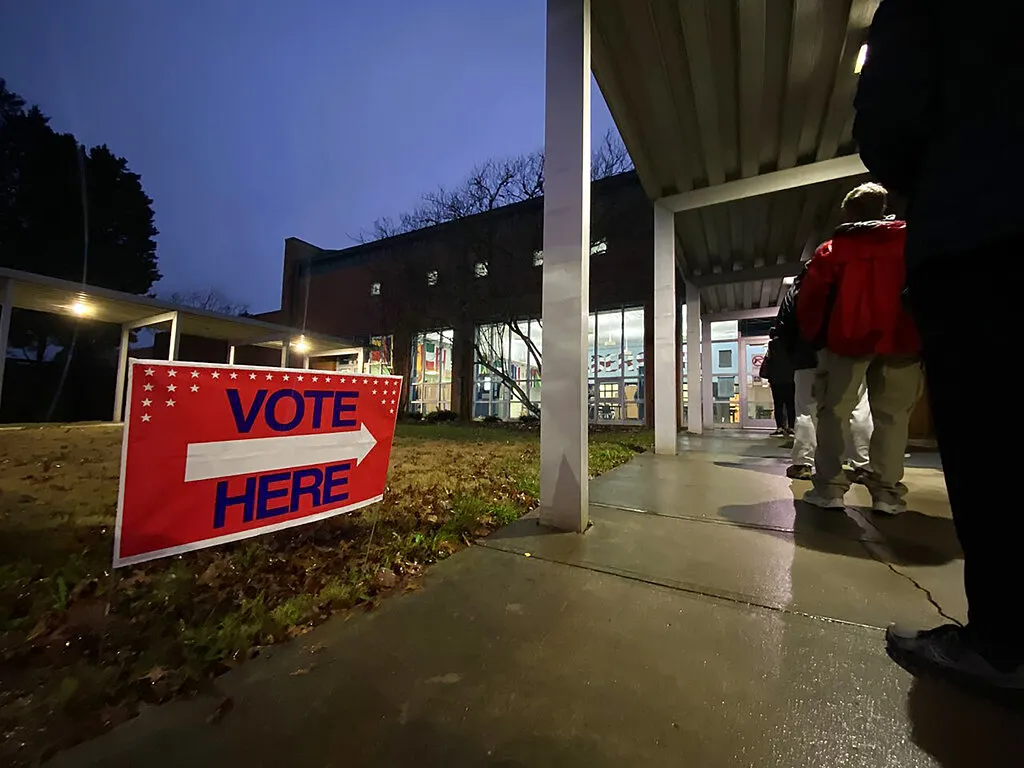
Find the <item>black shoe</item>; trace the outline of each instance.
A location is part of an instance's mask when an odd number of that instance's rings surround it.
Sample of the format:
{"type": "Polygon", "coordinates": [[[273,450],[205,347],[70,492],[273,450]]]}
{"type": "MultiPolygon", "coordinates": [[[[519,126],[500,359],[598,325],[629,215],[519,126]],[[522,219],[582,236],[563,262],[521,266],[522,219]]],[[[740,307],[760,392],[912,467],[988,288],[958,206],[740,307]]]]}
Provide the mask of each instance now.
{"type": "Polygon", "coordinates": [[[940,678],[974,690],[1003,697],[1010,696],[1017,700],[1024,696],[1024,663],[1021,659],[1011,660],[998,660],[979,651],[970,630],[951,624],[924,631],[909,631],[891,625],[886,632],[886,650],[891,659],[915,676],[940,678]]]}
{"type": "Polygon", "coordinates": [[[783,428],[778,428],[772,432],[770,436],[775,437],[786,437],[786,432],[783,428]]]}
{"type": "Polygon", "coordinates": [[[789,437],[795,437],[795,430],[791,428],[786,430],[786,436],[789,437]]]}
{"type": "Polygon", "coordinates": [[[813,475],[813,469],[810,465],[802,464],[796,464],[788,467],[786,471],[786,476],[791,479],[806,480],[810,480],[813,475]]]}

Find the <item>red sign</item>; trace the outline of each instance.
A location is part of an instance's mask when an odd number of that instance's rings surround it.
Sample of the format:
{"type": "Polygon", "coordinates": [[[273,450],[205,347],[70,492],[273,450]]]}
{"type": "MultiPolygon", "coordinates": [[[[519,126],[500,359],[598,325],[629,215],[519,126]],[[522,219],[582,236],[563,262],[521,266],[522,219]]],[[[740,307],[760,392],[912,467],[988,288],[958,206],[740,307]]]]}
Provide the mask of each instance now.
{"type": "Polygon", "coordinates": [[[132,360],[130,364],[115,542],[114,568],[229,542],[319,520],[382,500],[400,398],[401,377],[356,375],[317,371],[132,360]]]}

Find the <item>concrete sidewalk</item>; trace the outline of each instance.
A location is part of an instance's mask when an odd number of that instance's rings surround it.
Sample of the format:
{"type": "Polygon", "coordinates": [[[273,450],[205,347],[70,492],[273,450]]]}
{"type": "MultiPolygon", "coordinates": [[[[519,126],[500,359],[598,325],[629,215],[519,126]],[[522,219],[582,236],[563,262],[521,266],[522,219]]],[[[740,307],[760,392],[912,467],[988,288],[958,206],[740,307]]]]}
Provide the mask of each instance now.
{"type": "MultiPolygon", "coordinates": [[[[680,458],[644,456],[592,483],[593,527],[585,536],[549,533],[528,517],[431,570],[423,590],[387,600],[376,612],[338,619],[222,677],[217,685],[235,706],[216,723],[207,723],[218,699],[199,698],[152,709],[112,733],[55,758],[54,766],[485,766],[821,766],[1019,766],[1024,764],[1024,717],[936,684],[916,683],[884,657],[881,628],[894,619],[930,626],[948,616],[963,620],[962,567],[939,471],[923,467],[908,471],[912,514],[881,521],[865,511],[827,512],[792,502],[807,485],[786,480],[784,455],[774,440],[717,437],[681,440],[680,458]]],[[[868,504],[862,488],[849,499],[868,504]]]]}

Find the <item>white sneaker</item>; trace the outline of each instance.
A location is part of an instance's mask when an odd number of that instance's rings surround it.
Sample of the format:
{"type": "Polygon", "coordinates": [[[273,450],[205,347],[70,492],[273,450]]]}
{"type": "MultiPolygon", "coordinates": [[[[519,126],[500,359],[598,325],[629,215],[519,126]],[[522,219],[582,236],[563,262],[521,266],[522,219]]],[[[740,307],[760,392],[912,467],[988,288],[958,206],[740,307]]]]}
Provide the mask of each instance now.
{"type": "Polygon", "coordinates": [[[896,502],[890,501],[877,500],[872,502],[872,510],[876,513],[891,516],[897,516],[906,511],[907,507],[906,503],[901,501],[896,502]]]}
{"type": "Polygon", "coordinates": [[[807,491],[802,497],[802,501],[817,507],[827,509],[841,509],[845,508],[845,501],[842,497],[827,496],[812,488],[807,491]]]}

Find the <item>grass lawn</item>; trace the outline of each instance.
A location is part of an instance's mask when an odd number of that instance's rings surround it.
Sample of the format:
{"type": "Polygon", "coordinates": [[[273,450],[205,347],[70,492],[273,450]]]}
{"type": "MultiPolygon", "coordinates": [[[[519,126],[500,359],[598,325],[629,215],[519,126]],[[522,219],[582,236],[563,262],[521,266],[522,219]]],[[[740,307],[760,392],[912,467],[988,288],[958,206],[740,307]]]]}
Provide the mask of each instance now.
{"type": "MultiPolygon", "coordinates": [[[[128,719],[143,702],[158,702],[211,685],[214,676],[258,654],[261,647],[301,634],[336,611],[371,606],[388,593],[415,588],[422,569],[532,509],[538,496],[538,432],[498,426],[409,424],[398,429],[384,502],[351,514],[233,544],[110,572],[121,436],[118,427],[47,427],[0,431],[0,766],[25,765],[128,719]]],[[[601,474],[651,446],[649,431],[592,434],[590,448],[591,475],[601,474]]]]}

